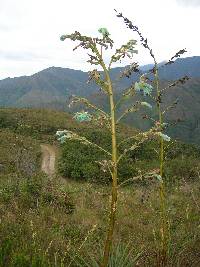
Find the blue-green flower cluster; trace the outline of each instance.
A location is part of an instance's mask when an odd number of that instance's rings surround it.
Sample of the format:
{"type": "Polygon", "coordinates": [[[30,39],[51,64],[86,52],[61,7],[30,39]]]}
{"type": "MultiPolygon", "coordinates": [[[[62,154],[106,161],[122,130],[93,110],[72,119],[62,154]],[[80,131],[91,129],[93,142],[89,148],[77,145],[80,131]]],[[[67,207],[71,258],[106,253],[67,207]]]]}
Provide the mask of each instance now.
{"type": "Polygon", "coordinates": [[[88,145],[92,143],[90,142],[84,137],[82,137],[75,133],[71,131],[65,130],[62,131],[58,131],[56,132],[57,140],[61,142],[63,144],[66,140],[66,139],[70,140],[74,140],[79,141],[83,144],[88,145]]]}
{"type": "Polygon", "coordinates": [[[153,88],[150,84],[146,83],[147,82],[139,81],[141,82],[136,82],[135,85],[135,91],[142,92],[144,96],[146,96],[151,95],[153,88]]]}
{"type": "Polygon", "coordinates": [[[58,131],[56,132],[57,140],[61,142],[62,143],[63,143],[67,140],[65,139],[69,139],[72,138],[73,134],[69,131],[65,130],[61,131],[58,131]]]}
{"type": "Polygon", "coordinates": [[[129,53],[133,56],[133,54],[137,54],[138,52],[138,50],[134,49],[134,47],[137,43],[137,41],[135,40],[129,40],[128,42],[124,47],[127,51],[129,53]]]}
{"type": "Polygon", "coordinates": [[[67,35],[62,35],[60,38],[61,41],[64,41],[67,37],[67,35]]]}
{"type": "Polygon", "coordinates": [[[99,28],[98,31],[100,33],[103,35],[103,38],[107,38],[110,34],[106,28],[99,28]]]}
{"type": "Polygon", "coordinates": [[[144,106],[148,107],[148,108],[152,109],[152,105],[146,102],[141,102],[141,105],[144,106]]]}
{"type": "Polygon", "coordinates": [[[168,123],[162,123],[163,128],[164,127],[166,127],[170,124],[168,123]]]}
{"type": "Polygon", "coordinates": [[[92,120],[92,116],[87,112],[86,112],[82,111],[84,112],[79,112],[75,113],[74,117],[72,118],[75,118],[78,122],[91,121],[92,120]]]}
{"type": "Polygon", "coordinates": [[[168,142],[172,139],[167,135],[160,132],[158,133],[161,138],[162,136],[162,139],[168,142]]]}
{"type": "Polygon", "coordinates": [[[157,174],[155,174],[155,177],[160,181],[162,181],[162,179],[161,175],[157,174]]]}

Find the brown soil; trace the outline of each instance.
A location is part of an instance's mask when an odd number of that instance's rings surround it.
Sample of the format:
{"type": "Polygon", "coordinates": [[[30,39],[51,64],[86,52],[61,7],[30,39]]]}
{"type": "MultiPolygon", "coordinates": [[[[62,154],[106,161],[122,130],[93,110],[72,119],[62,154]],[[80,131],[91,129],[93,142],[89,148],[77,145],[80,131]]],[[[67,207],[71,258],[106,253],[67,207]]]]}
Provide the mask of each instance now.
{"type": "Polygon", "coordinates": [[[41,170],[47,174],[47,175],[52,176],[55,172],[55,165],[56,151],[55,147],[54,147],[50,145],[43,144],[41,145],[42,159],[41,170]]]}

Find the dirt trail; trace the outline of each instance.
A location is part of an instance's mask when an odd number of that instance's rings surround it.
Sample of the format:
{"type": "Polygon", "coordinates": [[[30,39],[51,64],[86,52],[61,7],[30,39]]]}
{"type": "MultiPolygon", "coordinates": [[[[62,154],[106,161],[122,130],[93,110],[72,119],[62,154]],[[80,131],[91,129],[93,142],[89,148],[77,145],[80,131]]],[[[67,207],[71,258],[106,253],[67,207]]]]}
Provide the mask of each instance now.
{"type": "Polygon", "coordinates": [[[41,170],[47,174],[47,175],[52,176],[55,172],[55,164],[56,152],[54,147],[50,145],[42,144],[41,145],[42,159],[41,170]]]}

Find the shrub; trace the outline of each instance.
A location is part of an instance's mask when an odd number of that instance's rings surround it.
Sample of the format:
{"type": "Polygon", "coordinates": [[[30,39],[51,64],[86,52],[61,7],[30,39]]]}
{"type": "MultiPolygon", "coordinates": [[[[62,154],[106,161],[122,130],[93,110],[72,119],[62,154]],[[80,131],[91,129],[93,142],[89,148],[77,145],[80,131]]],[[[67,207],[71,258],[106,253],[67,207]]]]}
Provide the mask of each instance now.
{"type": "MultiPolygon", "coordinates": [[[[104,172],[103,167],[99,162],[104,161],[102,160],[107,160],[107,156],[96,148],[84,145],[79,142],[75,141],[66,141],[62,146],[62,153],[59,164],[59,170],[62,176],[78,180],[84,180],[92,182],[108,183],[111,179],[109,172],[104,172]]],[[[119,165],[119,180],[123,181],[137,174],[137,170],[134,163],[134,160],[130,158],[124,158],[119,165]]],[[[106,148],[108,146],[106,142],[107,140],[105,134],[105,138],[99,139],[99,143],[102,147],[106,148]]],[[[91,139],[96,137],[95,131],[90,133],[91,135],[91,139]]],[[[98,145],[98,138],[96,142],[98,145]]]]}
{"type": "Polygon", "coordinates": [[[192,157],[179,157],[172,160],[166,162],[166,164],[165,175],[168,181],[168,182],[172,183],[178,180],[179,181],[183,178],[187,180],[194,180],[197,176],[197,169],[199,166],[199,160],[198,160],[191,156],[192,157]]]}

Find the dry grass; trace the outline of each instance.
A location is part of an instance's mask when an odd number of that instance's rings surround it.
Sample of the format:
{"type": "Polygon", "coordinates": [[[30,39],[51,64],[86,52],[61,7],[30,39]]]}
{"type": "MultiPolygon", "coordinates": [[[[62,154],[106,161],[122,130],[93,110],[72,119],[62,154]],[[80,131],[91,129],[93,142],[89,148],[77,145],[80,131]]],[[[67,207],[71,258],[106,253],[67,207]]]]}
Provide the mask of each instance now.
{"type": "MultiPolygon", "coordinates": [[[[59,262],[62,258],[66,264],[76,255],[76,251],[83,255],[99,256],[99,249],[104,239],[107,222],[107,218],[109,197],[109,187],[81,182],[77,182],[57,177],[50,180],[43,176],[39,195],[34,191],[28,191],[26,184],[26,180],[21,181],[18,187],[18,195],[9,188],[16,188],[15,179],[10,179],[9,185],[6,190],[4,185],[4,198],[1,197],[1,213],[0,236],[1,243],[9,239],[13,246],[8,259],[20,254],[28,256],[38,254],[52,264],[55,254],[58,261],[56,266],[61,266],[59,262]],[[85,243],[84,241],[88,234],[96,225],[94,231],[90,234],[85,243]]],[[[114,238],[116,243],[127,244],[143,253],[138,262],[139,266],[155,266],[157,245],[154,234],[158,237],[159,225],[159,215],[158,192],[156,185],[152,185],[148,187],[128,185],[130,186],[120,189],[119,200],[118,219],[114,238]],[[152,265],[148,265],[150,261],[152,265]]],[[[199,219],[200,219],[198,207],[195,203],[200,201],[200,187],[198,182],[194,182],[189,185],[190,190],[186,190],[184,184],[170,191],[169,193],[168,206],[170,218],[171,236],[171,266],[189,266],[187,261],[196,263],[199,258],[199,250],[200,230],[199,219]],[[178,259],[182,265],[178,265],[178,259]],[[188,256],[186,261],[185,252],[188,256]],[[191,191],[194,193],[192,198],[191,191]]],[[[33,179],[32,186],[36,188],[38,176],[33,179]]]]}

